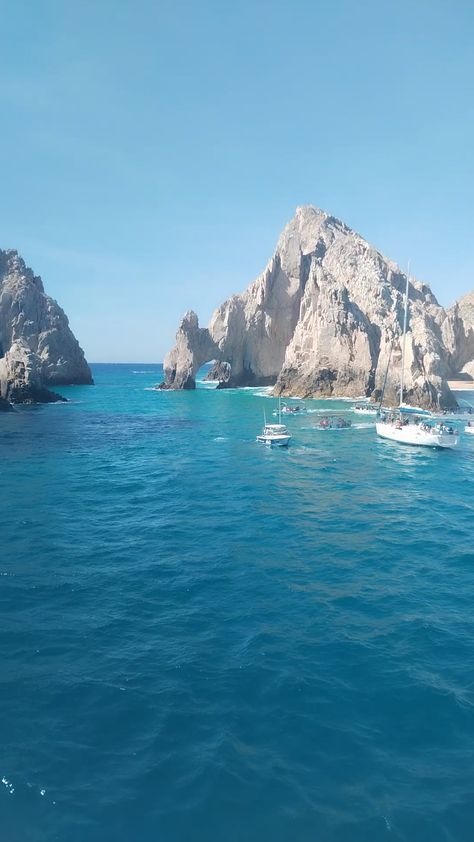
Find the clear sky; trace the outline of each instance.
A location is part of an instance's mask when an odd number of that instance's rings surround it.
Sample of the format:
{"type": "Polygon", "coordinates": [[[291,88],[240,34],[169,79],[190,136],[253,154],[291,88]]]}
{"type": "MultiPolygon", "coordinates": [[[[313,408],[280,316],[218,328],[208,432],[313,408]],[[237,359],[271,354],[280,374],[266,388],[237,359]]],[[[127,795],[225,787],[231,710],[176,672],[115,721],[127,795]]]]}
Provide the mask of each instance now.
{"type": "Polygon", "coordinates": [[[444,305],[474,287],[474,3],[469,0],[224,0],[29,0],[2,0],[1,7],[0,155],[1,159],[0,248],[17,248],[65,310],[90,361],[159,361],[173,342],[180,315],[192,306],[205,324],[211,313],[230,293],[241,291],[263,269],[282,228],[299,204],[314,204],[343,219],[388,256],[405,266],[409,257],[416,276],[428,282],[444,305]]]}

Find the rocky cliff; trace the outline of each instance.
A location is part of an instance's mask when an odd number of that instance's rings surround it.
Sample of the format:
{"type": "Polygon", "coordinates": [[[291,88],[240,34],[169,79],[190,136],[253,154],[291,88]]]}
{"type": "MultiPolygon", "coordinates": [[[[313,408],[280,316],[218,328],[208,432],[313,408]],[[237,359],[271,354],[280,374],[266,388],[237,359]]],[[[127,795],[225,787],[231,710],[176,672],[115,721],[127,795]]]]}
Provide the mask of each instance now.
{"type": "Polygon", "coordinates": [[[83,352],[70,329],[66,315],[56,302],[45,294],[42,282],[25,264],[17,252],[12,250],[0,251],[0,396],[9,403],[42,402],[62,399],[47,387],[63,384],[92,384],[91,372],[85,360],[83,352]]]}
{"type": "MultiPolygon", "coordinates": [[[[379,396],[388,366],[387,399],[395,401],[400,379],[403,308],[406,274],[342,222],[315,207],[301,207],[283,231],[273,256],[262,274],[242,294],[232,296],[215,311],[207,328],[200,328],[196,314],[188,311],[181,323],[175,346],[165,359],[165,388],[194,388],[197,370],[207,360],[230,363],[231,373],[226,386],[274,384],[276,394],[303,396],[379,396]]],[[[405,400],[426,406],[455,404],[446,380],[474,357],[474,350],[466,320],[467,304],[447,313],[438,303],[428,286],[412,279],[409,288],[409,313],[405,360],[405,400]]]]}
{"type": "Polygon", "coordinates": [[[474,291],[464,296],[449,309],[443,327],[443,336],[445,344],[450,353],[451,368],[460,375],[462,379],[474,378],[474,291]]]}

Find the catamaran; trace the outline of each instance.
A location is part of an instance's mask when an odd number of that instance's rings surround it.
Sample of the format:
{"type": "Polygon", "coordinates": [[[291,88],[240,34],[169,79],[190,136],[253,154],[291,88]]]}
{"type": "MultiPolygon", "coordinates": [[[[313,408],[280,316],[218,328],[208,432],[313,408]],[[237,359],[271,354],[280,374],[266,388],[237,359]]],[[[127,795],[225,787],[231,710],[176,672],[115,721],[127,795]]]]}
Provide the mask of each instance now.
{"type": "Polygon", "coordinates": [[[269,446],[277,446],[281,447],[288,446],[291,436],[286,426],[281,423],[281,400],[279,397],[279,424],[267,424],[265,412],[264,410],[264,425],[262,433],[256,437],[257,442],[263,443],[269,446]]]}
{"type": "MultiPolygon", "coordinates": [[[[459,430],[444,422],[433,423],[427,419],[432,415],[428,411],[406,405],[403,401],[405,351],[407,324],[409,283],[409,269],[407,273],[406,284],[402,344],[401,374],[400,383],[400,400],[398,410],[386,412],[380,411],[380,420],[376,422],[376,431],[380,437],[404,444],[453,449],[459,444],[459,430]]],[[[383,395],[380,406],[383,400],[383,395]]]]}

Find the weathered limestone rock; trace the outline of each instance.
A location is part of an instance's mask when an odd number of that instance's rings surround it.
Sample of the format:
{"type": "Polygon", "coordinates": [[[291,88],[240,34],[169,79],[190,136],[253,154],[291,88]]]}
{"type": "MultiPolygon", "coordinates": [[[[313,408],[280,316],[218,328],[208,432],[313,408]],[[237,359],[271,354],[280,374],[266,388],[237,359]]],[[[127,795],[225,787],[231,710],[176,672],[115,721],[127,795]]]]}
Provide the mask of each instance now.
{"type": "Polygon", "coordinates": [[[186,389],[195,389],[195,376],[200,367],[206,362],[218,356],[218,349],[211,337],[208,329],[199,328],[198,317],[193,311],[187,311],[183,318],[177,334],[175,348],[166,356],[164,362],[165,380],[159,388],[186,389]]]}
{"type": "Polygon", "coordinates": [[[49,385],[92,383],[92,376],[81,349],[70,329],[66,315],[56,302],[45,294],[41,279],[33,274],[16,251],[0,251],[0,393],[2,398],[13,403],[30,402],[48,402],[52,400],[63,400],[60,396],[48,390],[49,385]]]}
{"type": "Polygon", "coordinates": [[[442,331],[444,343],[449,351],[451,368],[453,372],[474,376],[474,291],[464,296],[449,309],[442,324],[442,331]]]}
{"type": "MultiPolygon", "coordinates": [[[[342,222],[313,207],[301,207],[280,236],[275,253],[260,277],[242,295],[234,295],[216,310],[207,329],[199,328],[196,314],[185,317],[178,332],[176,346],[165,359],[165,386],[169,388],[194,388],[196,370],[208,359],[228,362],[232,368],[228,386],[275,384],[275,394],[302,396],[377,396],[381,390],[388,364],[387,399],[396,400],[400,379],[403,308],[406,277],[396,264],[384,257],[342,222]]],[[[446,382],[456,364],[470,353],[470,334],[461,312],[448,315],[425,284],[410,280],[408,329],[405,341],[405,400],[423,406],[451,406],[456,402],[446,382]]]]}

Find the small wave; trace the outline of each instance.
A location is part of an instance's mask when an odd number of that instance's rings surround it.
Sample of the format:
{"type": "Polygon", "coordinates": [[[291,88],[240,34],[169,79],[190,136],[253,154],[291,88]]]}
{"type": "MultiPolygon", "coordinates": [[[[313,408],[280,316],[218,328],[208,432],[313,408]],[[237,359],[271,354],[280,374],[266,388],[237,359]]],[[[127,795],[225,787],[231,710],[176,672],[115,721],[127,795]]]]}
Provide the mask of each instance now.
{"type": "Polygon", "coordinates": [[[213,439],[214,442],[225,442],[229,440],[229,437],[222,436],[218,436],[213,439]]]}
{"type": "Polygon", "coordinates": [[[318,427],[318,426],[307,428],[308,429],[312,429],[318,432],[344,432],[353,429],[352,424],[351,426],[345,427],[318,427]]]}
{"type": "Polygon", "coordinates": [[[272,393],[272,387],[257,387],[259,388],[251,387],[242,387],[246,390],[253,391],[255,397],[272,398],[276,397],[272,393]]]}
{"type": "Polygon", "coordinates": [[[208,389],[213,390],[217,389],[218,383],[218,381],[196,380],[196,385],[197,385],[202,389],[208,389]]]}
{"type": "MultiPolygon", "coordinates": [[[[318,414],[327,415],[329,414],[328,409],[329,408],[322,408],[312,409],[310,408],[306,410],[308,414],[318,414]]],[[[351,413],[351,409],[342,409],[337,411],[337,414],[344,414],[351,413]]],[[[334,409],[331,413],[335,413],[334,409]]]]}
{"type": "Polygon", "coordinates": [[[366,396],[362,395],[357,397],[335,396],[331,396],[323,399],[330,401],[338,401],[354,403],[361,402],[365,402],[368,400],[366,396]]]}

